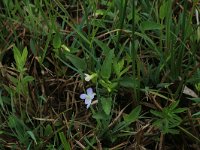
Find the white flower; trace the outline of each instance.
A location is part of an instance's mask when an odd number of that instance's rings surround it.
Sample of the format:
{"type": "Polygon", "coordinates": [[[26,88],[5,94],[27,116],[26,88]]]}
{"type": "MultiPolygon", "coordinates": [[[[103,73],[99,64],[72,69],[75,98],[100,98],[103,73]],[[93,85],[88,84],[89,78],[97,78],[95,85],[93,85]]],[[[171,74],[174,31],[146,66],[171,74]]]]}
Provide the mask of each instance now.
{"type": "Polygon", "coordinates": [[[98,75],[95,73],[94,73],[90,75],[88,74],[84,74],[85,76],[85,81],[87,81],[87,82],[91,80],[92,79],[98,75]]]}
{"type": "Polygon", "coordinates": [[[85,94],[85,93],[80,95],[80,98],[84,100],[85,100],[85,104],[87,105],[87,109],[90,107],[91,103],[94,98],[94,96],[97,94],[93,92],[92,88],[89,88],[86,90],[87,94],[85,94]]]}

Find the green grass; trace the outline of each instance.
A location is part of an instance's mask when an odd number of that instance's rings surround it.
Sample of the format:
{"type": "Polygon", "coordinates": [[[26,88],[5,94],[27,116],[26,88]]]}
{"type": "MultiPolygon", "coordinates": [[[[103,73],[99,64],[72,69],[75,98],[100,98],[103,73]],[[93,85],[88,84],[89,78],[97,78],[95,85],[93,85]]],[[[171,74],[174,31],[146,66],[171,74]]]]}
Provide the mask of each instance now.
{"type": "Polygon", "coordinates": [[[104,1],[70,1],[56,0],[51,2],[35,0],[12,1],[2,0],[0,4],[0,113],[0,149],[59,149],[106,149],[112,150],[121,149],[197,149],[200,145],[199,129],[200,77],[200,55],[199,51],[200,39],[198,18],[200,11],[200,3],[196,0],[192,2],[184,0],[180,1],[143,0],[139,1],[122,0],[104,1]],[[87,93],[88,103],[93,103],[86,108],[85,102],[86,95],[79,96],[87,93]],[[94,94],[90,91],[92,87],[94,94]]]}

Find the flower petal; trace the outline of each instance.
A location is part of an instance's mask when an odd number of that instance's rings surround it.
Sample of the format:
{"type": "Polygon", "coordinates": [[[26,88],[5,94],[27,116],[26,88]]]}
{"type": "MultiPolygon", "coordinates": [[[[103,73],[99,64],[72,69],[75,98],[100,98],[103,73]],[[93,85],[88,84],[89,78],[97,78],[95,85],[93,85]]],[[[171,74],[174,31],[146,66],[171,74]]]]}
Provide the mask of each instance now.
{"type": "Polygon", "coordinates": [[[90,107],[91,103],[86,105],[88,106],[86,108],[88,109],[90,107]]]}
{"type": "Polygon", "coordinates": [[[85,76],[85,81],[87,81],[87,82],[91,80],[91,76],[88,74],[84,74],[85,76]]]}
{"type": "Polygon", "coordinates": [[[87,91],[87,95],[92,95],[93,93],[93,92],[92,88],[88,88],[87,91]]]}
{"type": "Polygon", "coordinates": [[[84,100],[85,98],[86,100],[87,95],[86,94],[82,94],[81,93],[80,98],[84,100]]]}
{"type": "Polygon", "coordinates": [[[90,99],[86,98],[85,100],[85,104],[91,104],[92,100],[93,99],[90,99]]]}

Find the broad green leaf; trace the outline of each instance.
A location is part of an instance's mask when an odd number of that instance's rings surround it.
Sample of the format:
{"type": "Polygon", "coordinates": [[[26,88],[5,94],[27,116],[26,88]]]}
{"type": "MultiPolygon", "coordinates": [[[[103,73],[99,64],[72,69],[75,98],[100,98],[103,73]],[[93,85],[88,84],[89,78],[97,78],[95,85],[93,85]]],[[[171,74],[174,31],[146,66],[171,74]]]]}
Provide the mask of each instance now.
{"type": "Polygon", "coordinates": [[[18,124],[15,116],[11,115],[8,117],[8,126],[11,128],[15,128],[17,125],[18,124]]]}
{"type": "Polygon", "coordinates": [[[83,59],[82,59],[76,56],[69,53],[67,53],[66,56],[66,58],[70,60],[70,61],[78,70],[82,71],[86,70],[86,66],[87,68],[86,63],[83,59]]]}
{"type": "Polygon", "coordinates": [[[37,140],[36,140],[35,136],[32,131],[27,131],[27,132],[34,141],[36,145],[37,144],[37,140]]]}
{"type": "Polygon", "coordinates": [[[123,69],[124,63],[124,59],[122,59],[118,62],[118,66],[120,71],[123,69]]]}
{"type": "Polygon", "coordinates": [[[114,81],[113,82],[107,81],[105,82],[104,80],[100,79],[99,82],[103,87],[107,88],[108,92],[110,92],[114,90],[118,85],[118,83],[114,81]]]}
{"type": "Polygon", "coordinates": [[[24,67],[27,59],[28,53],[28,51],[26,47],[23,49],[23,50],[21,58],[21,64],[20,64],[22,68],[24,67]]]}
{"type": "Polygon", "coordinates": [[[56,49],[61,47],[61,38],[59,33],[56,33],[53,39],[53,47],[56,49]]]}
{"type": "Polygon", "coordinates": [[[63,150],[70,150],[71,149],[70,146],[69,142],[67,141],[65,136],[63,132],[59,132],[59,136],[62,143],[63,148],[65,149],[63,150]]]}
{"type": "Polygon", "coordinates": [[[20,71],[24,71],[24,68],[26,61],[28,53],[26,46],[23,50],[22,55],[19,50],[15,45],[13,49],[14,53],[14,57],[16,64],[16,66],[18,70],[18,71],[22,72],[20,71]]]}
{"type": "MultiPolygon", "coordinates": [[[[19,50],[15,45],[13,48],[14,54],[14,58],[16,63],[16,67],[19,69],[20,69],[21,61],[21,54],[19,50]]],[[[21,67],[21,69],[22,69],[22,68],[21,67]]]]}
{"type": "Polygon", "coordinates": [[[124,121],[130,124],[131,123],[137,120],[139,117],[141,110],[141,106],[140,105],[138,106],[132,110],[130,114],[124,116],[124,121]]]}
{"type": "Polygon", "coordinates": [[[107,98],[102,97],[101,100],[102,107],[104,111],[107,115],[109,115],[111,111],[112,102],[112,98],[111,97],[107,98]]]}
{"type": "Polygon", "coordinates": [[[163,26],[162,25],[155,22],[149,21],[145,21],[141,23],[141,27],[143,31],[144,29],[144,31],[147,30],[153,30],[158,29],[159,30],[163,28],[163,26]]]}
{"type": "Polygon", "coordinates": [[[136,79],[134,79],[130,77],[124,77],[119,80],[119,85],[123,87],[129,88],[133,88],[133,89],[138,87],[139,83],[140,82],[136,79]]]}
{"type": "Polygon", "coordinates": [[[48,124],[45,128],[44,134],[45,136],[49,136],[49,135],[53,134],[53,130],[51,126],[51,125],[48,124]]]}
{"type": "Polygon", "coordinates": [[[107,115],[103,112],[98,112],[94,114],[93,113],[92,117],[97,120],[104,120],[108,119],[108,115],[107,115]]]}
{"type": "Polygon", "coordinates": [[[159,11],[159,15],[160,19],[162,19],[163,20],[166,16],[168,12],[168,8],[167,5],[168,7],[167,2],[163,2],[163,3],[160,7],[159,11]]]}
{"type": "Polygon", "coordinates": [[[25,76],[23,79],[23,83],[27,83],[33,81],[35,79],[31,76],[25,76]]]}
{"type": "Polygon", "coordinates": [[[114,59],[113,62],[113,68],[117,76],[120,77],[120,74],[122,73],[120,73],[123,68],[124,64],[124,59],[121,59],[121,60],[117,62],[117,59],[114,59]]]}
{"type": "Polygon", "coordinates": [[[109,79],[111,75],[112,69],[112,64],[114,55],[114,51],[112,50],[110,50],[104,61],[102,66],[101,67],[101,72],[100,72],[102,77],[106,79],[109,79]]]}

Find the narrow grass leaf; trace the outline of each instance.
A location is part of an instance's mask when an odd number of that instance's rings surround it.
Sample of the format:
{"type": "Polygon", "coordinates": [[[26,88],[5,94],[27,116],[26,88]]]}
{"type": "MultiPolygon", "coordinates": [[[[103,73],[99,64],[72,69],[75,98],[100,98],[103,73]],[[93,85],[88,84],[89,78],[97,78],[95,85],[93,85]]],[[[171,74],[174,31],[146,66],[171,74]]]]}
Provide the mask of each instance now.
{"type": "Polygon", "coordinates": [[[70,150],[71,149],[70,146],[69,142],[67,141],[65,136],[63,132],[59,132],[59,136],[63,146],[64,150],[70,150]]]}
{"type": "Polygon", "coordinates": [[[99,40],[95,38],[94,41],[103,51],[103,54],[106,55],[112,50],[106,45],[106,44],[99,40]]]}
{"type": "Polygon", "coordinates": [[[163,116],[163,114],[161,112],[153,110],[150,110],[151,113],[156,116],[162,118],[163,116]]]}
{"type": "Polygon", "coordinates": [[[174,110],[173,113],[181,113],[187,110],[187,108],[178,108],[174,110]]]}
{"type": "Polygon", "coordinates": [[[169,106],[171,107],[169,107],[172,112],[178,105],[179,104],[179,100],[174,102],[169,106]]]}
{"type": "Polygon", "coordinates": [[[124,121],[129,124],[137,120],[139,117],[141,110],[141,106],[140,105],[138,106],[132,110],[130,114],[124,116],[124,121]]]}
{"type": "Polygon", "coordinates": [[[30,42],[30,48],[32,52],[34,55],[35,57],[36,55],[37,54],[35,45],[37,44],[35,42],[31,37],[30,42]]]}
{"type": "Polygon", "coordinates": [[[192,116],[195,117],[200,117],[200,111],[198,112],[193,114],[192,116]]]}
{"type": "Polygon", "coordinates": [[[0,104],[3,110],[5,110],[4,105],[4,103],[2,97],[2,90],[0,90],[0,104]]]}
{"type": "Polygon", "coordinates": [[[200,98],[187,98],[195,102],[196,103],[200,103],[200,98]]]}

